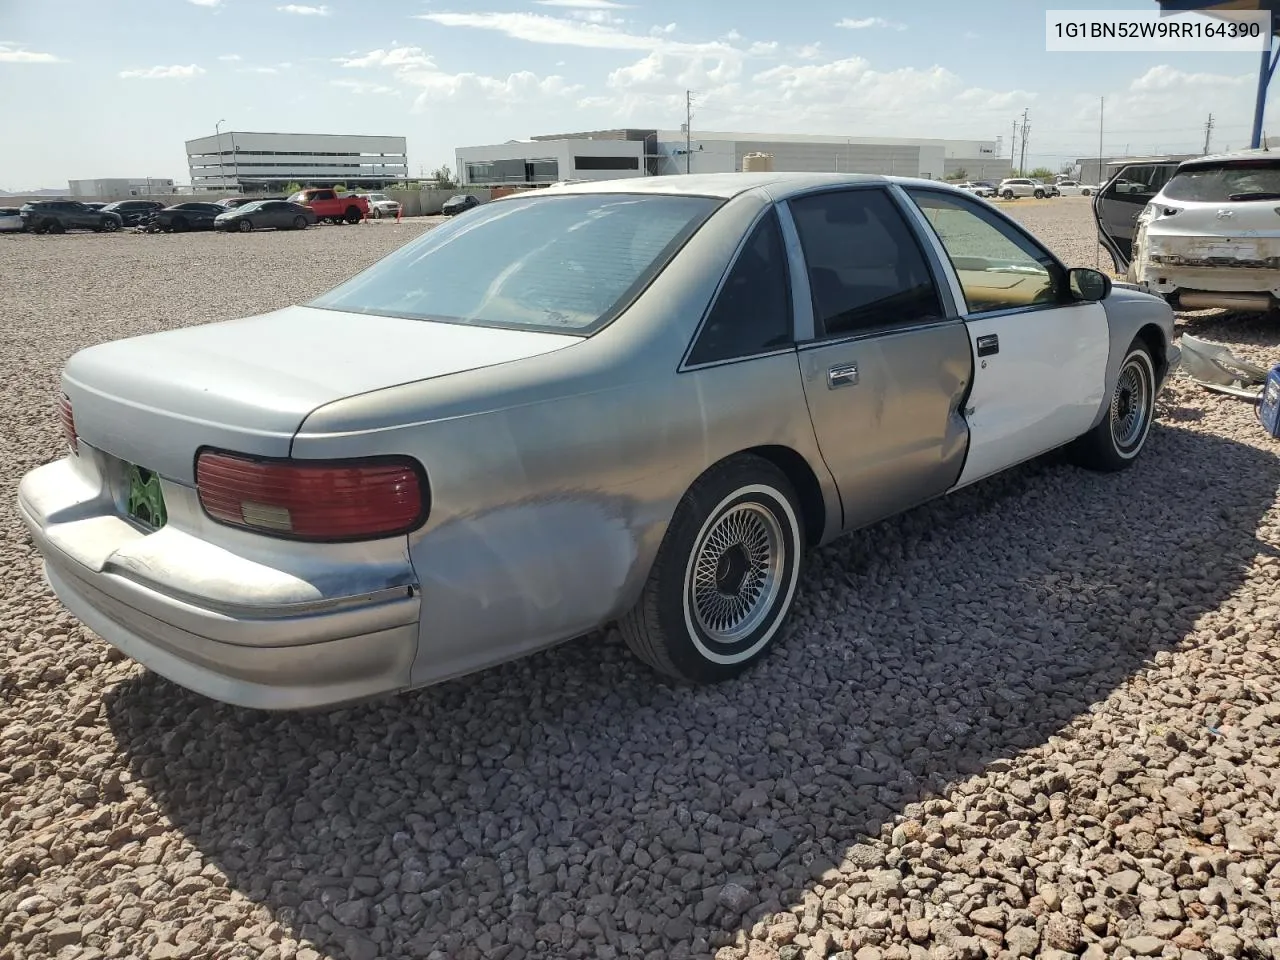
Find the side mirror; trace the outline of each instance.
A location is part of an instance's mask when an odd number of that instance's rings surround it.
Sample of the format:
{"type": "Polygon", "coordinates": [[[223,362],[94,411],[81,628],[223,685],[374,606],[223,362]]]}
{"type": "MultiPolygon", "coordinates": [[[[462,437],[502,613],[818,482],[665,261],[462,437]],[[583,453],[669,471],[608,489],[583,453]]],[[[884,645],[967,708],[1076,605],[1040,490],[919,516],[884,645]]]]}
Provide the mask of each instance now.
{"type": "Polygon", "coordinates": [[[1084,267],[1077,267],[1068,270],[1068,281],[1073,300],[1088,302],[1096,302],[1105,299],[1112,290],[1112,282],[1109,276],[1096,269],[1084,267]]]}

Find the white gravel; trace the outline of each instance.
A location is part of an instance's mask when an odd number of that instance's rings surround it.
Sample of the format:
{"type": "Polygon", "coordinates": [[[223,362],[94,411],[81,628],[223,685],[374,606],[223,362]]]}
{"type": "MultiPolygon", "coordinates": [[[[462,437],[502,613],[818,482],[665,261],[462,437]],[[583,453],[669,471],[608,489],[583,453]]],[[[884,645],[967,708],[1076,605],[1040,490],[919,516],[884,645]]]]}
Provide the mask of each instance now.
{"type": "MultiPolygon", "coordinates": [[[[81,627],[50,597],[12,507],[13,486],[24,471],[59,454],[53,402],[59,366],[74,350],[94,342],[278,307],[323,290],[422,228],[415,223],[254,235],[0,237],[0,374],[3,393],[0,618],[0,960],[24,958],[533,958],[778,958],[1245,957],[1280,957],[1280,666],[1277,662],[1280,461],[1246,405],[1174,382],[1141,463],[1120,477],[1083,473],[1051,457],[831,545],[810,558],[790,639],[747,678],[706,690],[670,686],[632,660],[616,637],[591,637],[463,681],[358,708],[312,715],[265,715],[219,706],[140,670],[81,627]]],[[[1087,200],[1010,204],[1070,262],[1095,262],[1087,200]]],[[[1280,321],[1206,313],[1186,326],[1261,363],[1280,361],[1280,321]]]]}

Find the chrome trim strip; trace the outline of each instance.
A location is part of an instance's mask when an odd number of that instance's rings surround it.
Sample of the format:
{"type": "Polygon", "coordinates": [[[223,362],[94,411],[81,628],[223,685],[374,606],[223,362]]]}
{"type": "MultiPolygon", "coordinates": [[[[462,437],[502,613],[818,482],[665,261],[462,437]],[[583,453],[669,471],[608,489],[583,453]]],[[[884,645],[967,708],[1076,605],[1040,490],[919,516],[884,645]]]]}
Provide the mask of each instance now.
{"type": "Polygon", "coordinates": [[[934,321],[906,326],[880,326],[856,333],[833,338],[812,339],[796,346],[800,352],[875,338],[912,333],[949,326],[961,322],[959,318],[952,317],[934,321]]]}
{"type": "Polygon", "coordinates": [[[793,309],[793,339],[796,345],[812,340],[815,334],[815,321],[807,265],[798,232],[787,202],[783,200],[774,204],[782,230],[784,245],[786,249],[790,273],[793,309]]]}
{"type": "Polygon", "coordinates": [[[797,348],[793,345],[764,352],[685,366],[678,372],[691,372],[724,366],[754,360],[767,358],[795,352],[797,348]]]}

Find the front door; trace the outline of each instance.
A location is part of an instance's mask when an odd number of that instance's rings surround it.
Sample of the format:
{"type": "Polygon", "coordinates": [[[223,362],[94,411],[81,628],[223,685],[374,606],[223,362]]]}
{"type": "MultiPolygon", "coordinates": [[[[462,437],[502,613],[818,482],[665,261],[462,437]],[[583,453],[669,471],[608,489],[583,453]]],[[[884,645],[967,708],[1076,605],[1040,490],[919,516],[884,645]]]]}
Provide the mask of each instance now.
{"type": "Polygon", "coordinates": [[[1093,200],[1093,209],[1100,242],[1110,253],[1117,272],[1127,271],[1131,258],[1138,218],[1146,206],[1171,178],[1178,165],[1175,161],[1126,165],[1100,190],[1093,200]]]}
{"type": "Polygon", "coordinates": [[[907,190],[937,235],[956,273],[965,307],[965,322],[974,358],[974,381],[964,409],[970,433],[968,454],[958,485],[970,483],[1071,441],[1089,430],[1104,398],[1109,339],[1105,308],[1100,304],[1072,301],[1063,266],[1017,225],[985,204],[948,192],[912,188],[907,190]]]}
{"type": "Polygon", "coordinates": [[[971,373],[970,349],[962,322],[947,317],[920,245],[887,189],[877,186],[843,189],[795,198],[786,204],[802,247],[813,315],[814,338],[800,345],[799,355],[806,398],[822,455],[834,478],[841,496],[845,530],[860,527],[944,493],[959,478],[968,432],[958,409],[971,373]]]}

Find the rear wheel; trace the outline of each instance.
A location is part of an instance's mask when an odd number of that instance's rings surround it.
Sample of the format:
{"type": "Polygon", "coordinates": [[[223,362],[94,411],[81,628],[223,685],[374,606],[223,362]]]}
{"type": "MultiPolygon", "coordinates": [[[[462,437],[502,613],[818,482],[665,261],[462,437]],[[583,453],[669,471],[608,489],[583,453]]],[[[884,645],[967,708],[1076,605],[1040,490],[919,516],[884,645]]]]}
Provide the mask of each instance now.
{"type": "Polygon", "coordinates": [[[254,229],[252,221],[247,219],[238,221],[237,228],[240,232],[250,232],[254,229]]]}
{"type": "Polygon", "coordinates": [[[172,223],[172,230],[175,232],[184,232],[190,229],[190,226],[187,220],[183,217],[176,217],[172,223]]]}
{"type": "Polygon", "coordinates": [[[1154,417],[1156,374],[1150,350],[1141,340],[1134,340],[1121,364],[1106,413],[1096,426],[1074,443],[1072,452],[1081,466],[1104,472],[1112,472],[1127,468],[1134,462],[1145,445],[1154,417]]]}
{"type": "Polygon", "coordinates": [[[105,218],[102,224],[102,230],[106,232],[114,232],[121,228],[121,222],[114,218],[105,218]]]}
{"type": "Polygon", "coordinates": [[[798,580],[804,537],[796,495],[786,475],[772,463],[753,455],[739,455],[713,466],[691,487],[676,509],[639,602],[620,622],[620,629],[633,653],[660,672],[689,682],[714,682],[734,676],[762,657],[779,635],[791,609],[798,580]]]}
{"type": "Polygon", "coordinates": [[[361,211],[355,206],[351,206],[346,209],[345,216],[346,222],[354,224],[361,220],[361,211]]]}
{"type": "Polygon", "coordinates": [[[1009,200],[1014,199],[1014,194],[1012,190],[1006,189],[1002,195],[1004,199],[1009,200]]]}
{"type": "Polygon", "coordinates": [[[59,220],[49,220],[46,225],[46,229],[48,233],[57,234],[61,234],[65,232],[65,227],[59,220]]]}
{"type": "Polygon", "coordinates": [[[1046,195],[1043,190],[1036,190],[1034,193],[1034,199],[1044,199],[1046,195]]]}
{"type": "Polygon", "coordinates": [[[294,218],[293,223],[294,229],[300,230],[305,229],[308,225],[306,217],[302,215],[299,215],[294,218]]]}

